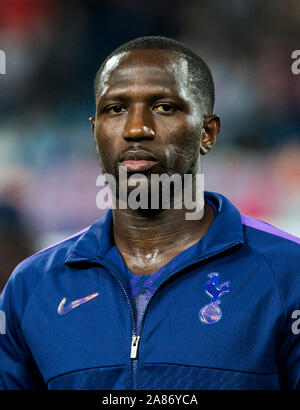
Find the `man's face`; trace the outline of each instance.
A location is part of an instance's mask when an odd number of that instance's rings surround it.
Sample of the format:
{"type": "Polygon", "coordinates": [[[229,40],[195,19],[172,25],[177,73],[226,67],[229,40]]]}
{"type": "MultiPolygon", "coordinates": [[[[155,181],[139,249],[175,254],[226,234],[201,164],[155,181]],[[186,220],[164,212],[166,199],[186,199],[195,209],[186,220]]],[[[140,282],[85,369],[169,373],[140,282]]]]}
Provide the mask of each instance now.
{"type": "Polygon", "coordinates": [[[200,96],[195,95],[190,86],[191,80],[187,67],[187,61],[176,53],[163,50],[147,50],[133,50],[114,57],[108,61],[102,74],[98,94],[96,109],[96,117],[92,121],[92,126],[99,154],[103,172],[111,174],[117,179],[119,165],[126,165],[129,177],[132,173],[142,173],[148,177],[152,174],[195,173],[199,167],[200,147],[203,113],[200,96]]]}

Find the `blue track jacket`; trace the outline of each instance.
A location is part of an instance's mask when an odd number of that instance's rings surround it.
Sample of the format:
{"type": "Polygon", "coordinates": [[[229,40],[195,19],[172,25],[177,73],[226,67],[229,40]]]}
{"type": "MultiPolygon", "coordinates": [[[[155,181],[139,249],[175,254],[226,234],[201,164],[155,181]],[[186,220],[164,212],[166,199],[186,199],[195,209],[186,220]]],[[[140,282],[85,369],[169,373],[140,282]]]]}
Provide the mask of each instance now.
{"type": "Polygon", "coordinates": [[[300,240],[266,223],[243,215],[222,195],[205,191],[205,198],[216,205],[217,215],[191,258],[184,251],[170,261],[159,279],[159,285],[145,308],[141,324],[136,329],[135,318],[136,312],[129,296],[129,280],[125,271],[106,255],[113,245],[111,208],[103,217],[81,232],[26,259],[16,267],[0,297],[1,318],[0,351],[0,389],[224,389],[300,389],[300,326],[298,320],[300,305],[300,240]]]}

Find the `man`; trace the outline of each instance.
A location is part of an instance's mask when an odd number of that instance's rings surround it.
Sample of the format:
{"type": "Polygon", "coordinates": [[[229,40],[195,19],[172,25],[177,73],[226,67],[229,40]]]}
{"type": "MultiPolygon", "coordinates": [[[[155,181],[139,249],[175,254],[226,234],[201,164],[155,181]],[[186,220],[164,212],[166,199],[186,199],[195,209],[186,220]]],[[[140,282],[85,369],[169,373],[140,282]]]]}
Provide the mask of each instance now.
{"type": "Polygon", "coordinates": [[[117,182],[112,207],[105,216],[80,233],[25,260],[15,269],[1,297],[0,307],[6,315],[6,334],[0,335],[0,385],[2,389],[297,389],[300,385],[300,345],[297,333],[297,311],[300,307],[300,240],[263,222],[244,216],[222,195],[205,191],[197,190],[196,177],[201,171],[201,157],[212,149],[220,128],[220,119],[213,113],[214,95],[213,81],[207,65],[190,50],[173,40],[159,37],[146,37],[131,41],[113,52],[99,69],[95,81],[96,113],[91,122],[103,172],[117,179],[125,173],[125,182],[117,182]],[[189,208],[176,189],[170,189],[171,203],[169,208],[163,207],[160,197],[158,207],[129,206],[135,183],[141,186],[140,194],[162,195],[167,185],[161,182],[157,193],[151,187],[151,176],[192,175],[190,187],[194,203],[203,205],[199,218],[188,218],[189,208]],[[120,194],[123,188],[128,189],[128,195],[120,194]]]}

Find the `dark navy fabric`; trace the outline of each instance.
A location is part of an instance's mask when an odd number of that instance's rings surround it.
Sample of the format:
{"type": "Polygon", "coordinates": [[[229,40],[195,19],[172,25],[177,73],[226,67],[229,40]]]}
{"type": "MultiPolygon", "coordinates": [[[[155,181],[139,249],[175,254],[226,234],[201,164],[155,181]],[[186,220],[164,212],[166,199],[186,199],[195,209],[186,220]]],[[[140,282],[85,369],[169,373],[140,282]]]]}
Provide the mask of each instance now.
{"type": "MultiPolygon", "coordinates": [[[[168,268],[164,266],[159,269],[151,274],[135,274],[125,265],[123,259],[115,245],[110,252],[110,256],[118,259],[120,268],[127,272],[130,290],[130,298],[136,310],[136,328],[140,328],[144,310],[152,296],[155,292],[159,285],[159,276],[168,268]]],[[[197,243],[187,249],[185,253],[185,260],[191,259],[194,255],[197,248],[197,243]]]]}
{"type": "Polygon", "coordinates": [[[136,325],[136,310],[131,300],[131,293],[127,268],[113,252],[112,211],[83,231],[30,257],[16,267],[0,297],[0,308],[6,314],[6,334],[0,334],[0,389],[269,389],[300,389],[300,336],[291,332],[292,312],[300,308],[300,240],[260,221],[244,216],[222,195],[205,191],[205,199],[215,205],[216,215],[205,236],[194,247],[194,252],[191,256],[189,248],[175,257],[164,267],[155,284],[156,289],[147,304],[140,325],[136,325]],[[209,278],[212,273],[218,273],[220,284],[230,281],[230,290],[222,295],[219,307],[222,313],[220,320],[210,324],[200,320],[200,313],[212,299],[206,291],[209,278]],[[63,303],[69,304],[91,295],[91,299],[74,307],[66,314],[58,314],[58,307],[63,303]],[[136,358],[130,358],[132,335],[141,335],[136,358]]]}
{"type": "MultiPolygon", "coordinates": [[[[161,274],[166,268],[165,266],[154,272],[150,275],[140,274],[135,274],[125,265],[121,255],[118,250],[115,244],[109,251],[109,257],[113,259],[118,260],[119,267],[124,271],[126,271],[129,279],[130,294],[130,298],[136,310],[136,316],[135,320],[136,328],[140,327],[144,311],[148,303],[152,296],[155,292],[158,287],[158,279],[161,274]]],[[[185,253],[185,258],[192,258],[197,249],[197,243],[187,249],[185,253]]],[[[217,213],[216,205],[212,201],[207,198],[207,202],[211,205],[215,216],[217,213]]]]}
{"type": "Polygon", "coordinates": [[[135,305],[136,311],[136,328],[140,328],[143,315],[143,313],[148,303],[158,287],[158,280],[164,268],[162,268],[151,274],[146,275],[134,274],[127,267],[127,274],[128,272],[130,290],[131,300],[135,305]]]}

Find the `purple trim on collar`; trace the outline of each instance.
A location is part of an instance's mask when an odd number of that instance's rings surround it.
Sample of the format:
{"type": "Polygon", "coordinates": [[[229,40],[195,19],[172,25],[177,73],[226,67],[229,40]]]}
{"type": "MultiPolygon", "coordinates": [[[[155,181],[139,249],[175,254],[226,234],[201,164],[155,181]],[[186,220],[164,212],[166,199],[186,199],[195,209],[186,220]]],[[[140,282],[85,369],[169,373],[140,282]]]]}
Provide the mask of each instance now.
{"type": "Polygon", "coordinates": [[[242,224],[255,229],[286,239],[294,242],[300,244],[300,238],[297,237],[279,229],[265,222],[256,219],[245,215],[241,215],[241,218],[242,224]]]}

